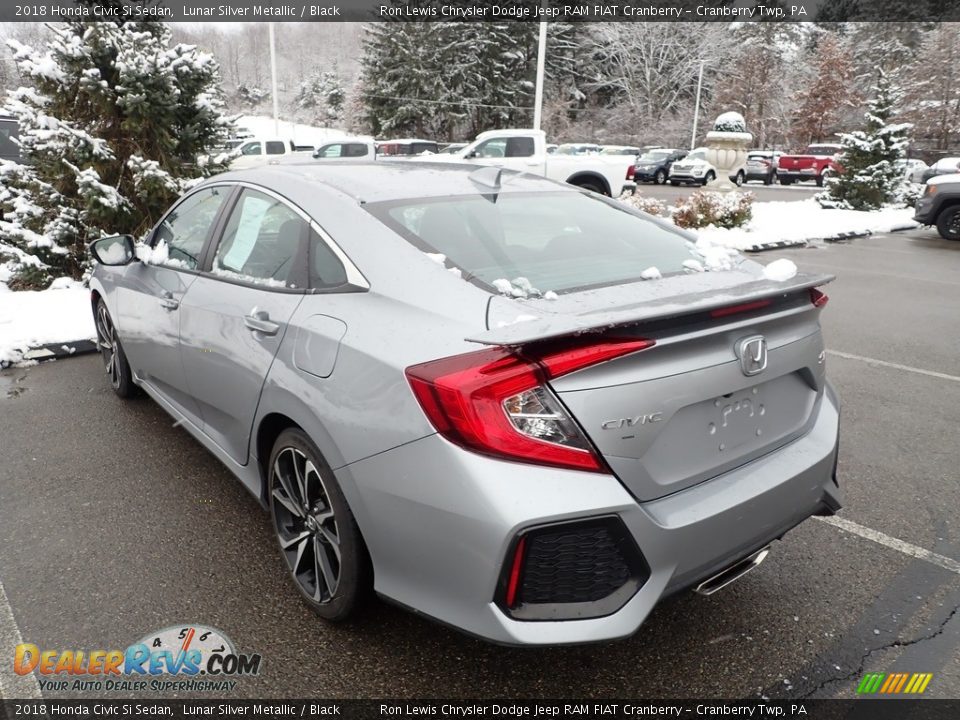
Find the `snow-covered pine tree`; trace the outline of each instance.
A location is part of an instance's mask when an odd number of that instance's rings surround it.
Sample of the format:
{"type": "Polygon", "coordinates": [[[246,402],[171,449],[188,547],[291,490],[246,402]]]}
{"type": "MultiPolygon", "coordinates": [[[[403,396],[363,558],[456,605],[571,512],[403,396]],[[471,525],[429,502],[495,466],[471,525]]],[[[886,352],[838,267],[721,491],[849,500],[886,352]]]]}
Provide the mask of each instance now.
{"type": "Polygon", "coordinates": [[[218,65],[212,56],[187,45],[171,45],[169,28],[158,22],[73,21],[50,27],[50,40],[45,50],[36,50],[13,40],[8,42],[22,76],[33,85],[9,92],[4,110],[18,118],[23,165],[3,165],[0,198],[4,213],[0,235],[18,250],[19,262],[12,268],[21,286],[37,286],[57,275],[81,276],[86,266],[86,244],[102,235],[120,233],[139,235],[152,226],[177,195],[197,179],[222,169],[213,154],[231,129],[223,113],[218,65]],[[22,252],[40,261],[25,261],[22,252]]]}
{"type": "MultiPolygon", "coordinates": [[[[537,29],[536,23],[437,22],[423,23],[386,22],[366,26],[361,83],[367,120],[374,134],[381,136],[416,135],[442,140],[469,138],[483,130],[528,124],[532,116],[533,79],[535,74],[537,29]]],[[[408,4],[427,7],[436,4],[431,0],[408,4]]]]}
{"type": "Polygon", "coordinates": [[[307,118],[310,122],[326,127],[338,126],[342,120],[345,98],[345,93],[335,63],[331,70],[314,69],[299,86],[294,102],[297,109],[307,111],[307,118]]]}
{"type": "Polygon", "coordinates": [[[334,64],[331,69],[321,73],[319,80],[319,92],[323,110],[320,116],[321,124],[327,127],[335,127],[340,125],[342,121],[346,94],[340,78],[337,66],[334,64]]]}
{"type": "Polygon", "coordinates": [[[904,159],[909,140],[908,134],[913,125],[907,123],[891,124],[903,94],[886,73],[881,71],[866,113],[864,129],[839,135],[843,146],[842,164],[845,172],[829,181],[825,199],[836,206],[860,210],[877,209],[894,200],[904,181],[902,168],[898,168],[898,160],[904,159]]]}

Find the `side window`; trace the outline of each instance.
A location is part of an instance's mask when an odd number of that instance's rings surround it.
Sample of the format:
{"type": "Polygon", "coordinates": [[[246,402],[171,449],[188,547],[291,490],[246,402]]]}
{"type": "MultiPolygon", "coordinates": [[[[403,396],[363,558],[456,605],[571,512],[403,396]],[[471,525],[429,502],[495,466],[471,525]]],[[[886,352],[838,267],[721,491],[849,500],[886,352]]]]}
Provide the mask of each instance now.
{"type": "Polygon", "coordinates": [[[241,155],[261,155],[261,146],[260,142],[251,142],[244,145],[241,149],[241,155]]]}
{"type": "Polygon", "coordinates": [[[505,157],[505,153],[507,138],[494,138],[484,142],[475,149],[475,156],[481,158],[500,158],[505,157]]]}
{"type": "Polygon", "coordinates": [[[266,153],[268,155],[273,155],[284,154],[285,150],[283,141],[268,141],[265,143],[266,153]]]}
{"type": "Polygon", "coordinates": [[[512,137],[507,139],[505,150],[505,157],[533,157],[535,149],[534,138],[530,137],[512,137]]]}
{"type": "Polygon", "coordinates": [[[351,143],[343,146],[344,150],[343,157],[365,157],[368,153],[367,145],[360,143],[351,143]]]}
{"type": "Polygon", "coordinates": [[[345,284],[347,280],[345,268],[336,255],[317,233],[311,229],[310,234],[310,287],[315,288],[331,288],[345,284]]]}
{"type": "Polygon", "coordinates": [[[195,192],[181,202],[163,219],[155,232],[151,243],[153,247],[148,262],[195,270],[199,265],[199,259],[206,238],[224,201],[231,191],[231,187],[212,187],[195,192]]]}
{"type": "Polygon", "coordinates": [[[302,257],[309,227],[299,214],[282,202],[255,190],[244,189],[230,215],[212,265],[212,272],[216,275],[273,287],[304,287],[306,283],[302,257]]]}
{"type": "Polygon", "coordinates": [[[304,219],[286,204],[255,190],[245,189],[233,209],[214,258],[212,270],[215,275],[273,287],[304,287],[306,282],[303,259],[306,239],[309,227],[304,219]]]}
{"type": "Polygon", "coordinates": [[[341,157],[342,145],[338,143],[325,146],[319,154],[319,157],[328,158],[337,158],[341,157]]]}

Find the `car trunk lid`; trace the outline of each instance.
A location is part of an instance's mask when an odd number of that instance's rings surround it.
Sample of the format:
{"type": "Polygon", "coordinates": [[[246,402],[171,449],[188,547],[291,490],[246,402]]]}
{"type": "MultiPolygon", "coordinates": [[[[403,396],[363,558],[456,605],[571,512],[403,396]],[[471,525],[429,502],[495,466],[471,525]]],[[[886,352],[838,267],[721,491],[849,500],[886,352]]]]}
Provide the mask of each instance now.
{"type": "MultiPolygon", "coordinates": [[[[833,279],[825,275],[799,275],[784,284],[754,280],[735,283],[737,272],[679,276],[648,283],[567,295],[554,302],[578,311],[507,324],[473,339],[481,343],[517,346],[520,353],[534,352],[539,342],[592,333],[598,336],[655,339],[654,347],[552,379],[549,384],[613,472],[640,502],[653,500],[713,478],[772,451],[805,433],[814,421],[824,386],[823,347],[817,309],[811,301],[810,288],[833,279]],[[752,361],[761,341],[766,352],[763,367],[752,361]]],[[[514,301],[495,297],[490,317],[496,321],[514,301]]],[[[526,303],[542,308],[549,300],[526,303]]]]}

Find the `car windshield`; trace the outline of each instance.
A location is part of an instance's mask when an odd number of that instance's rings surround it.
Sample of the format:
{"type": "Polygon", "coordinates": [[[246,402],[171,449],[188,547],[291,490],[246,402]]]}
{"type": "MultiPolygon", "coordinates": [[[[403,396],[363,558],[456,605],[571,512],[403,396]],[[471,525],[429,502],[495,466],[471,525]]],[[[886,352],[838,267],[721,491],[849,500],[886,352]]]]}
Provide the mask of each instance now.
{"type": "Polygon", "coordinates": [[[502,193],[497,196],[468,196],[394,201],[367,205],[367,210],[422,251],[443,254],[449,263],[460,269],[466,279],[477,281],[491,291],[504,282],[522,278],[540,292],[557,292],[636,281],[644,271],[656,267],[662,275],[683,272],[683,263],[694,258],[683,234],[582,193],[558,192],[554,193],[502,193]]]}
{"type": "Polygon", "coordinates": [[[685,159],[690,160],[704,160],[706,157],[706,150],[695,150],[687,155],[685,159]]]}
{"type": "Polygon", "coordinates": [[[666,151],[653,151],[645,154],[640,157],[640,162],[658,162],[667,158],[671,154],[666,151]]]}
{"type": "Polygon", "coordinates": [[[635,155],[639,152],[637,148],[625,147],[610,147],[604,148],[600,151],[600,155],[635,155]]]}
{"type": "Polygon", "coordinates": [[[807,148],[807,154],[830,156],[835,155],[839,150],[836,146],[824,145],[812,145],[807,148]]]}

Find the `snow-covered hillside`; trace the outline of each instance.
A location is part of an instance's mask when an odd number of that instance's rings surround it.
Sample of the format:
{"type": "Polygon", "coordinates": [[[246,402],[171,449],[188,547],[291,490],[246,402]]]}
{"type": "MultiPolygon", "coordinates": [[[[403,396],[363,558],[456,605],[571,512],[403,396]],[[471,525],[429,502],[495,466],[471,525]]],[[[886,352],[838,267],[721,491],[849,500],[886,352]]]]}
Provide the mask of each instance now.
{"type": "Polygon", "coordinates": [[[236,122],[237,131],[257,137],[277,137],[284,140],[291,140],[296,144],[318,146],[328,141],[347,136],[345,131],[333,128],[324,128],[281,120],[277,124],[272,117],[251,115],[239,116],[236,122]]]}

